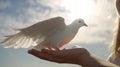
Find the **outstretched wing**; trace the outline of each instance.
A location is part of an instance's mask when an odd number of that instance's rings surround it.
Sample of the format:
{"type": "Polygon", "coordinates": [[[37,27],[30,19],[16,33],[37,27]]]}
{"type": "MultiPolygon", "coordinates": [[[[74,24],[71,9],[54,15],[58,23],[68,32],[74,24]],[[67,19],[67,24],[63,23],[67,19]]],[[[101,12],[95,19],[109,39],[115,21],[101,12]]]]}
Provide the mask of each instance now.
{"type": "Polygon", "coordinates": [[[41,34],[47,36],[48,36],[54,33],[58,30],[64,29],[65,25],[66,26],[64,22],[64,18],[60,17],[54,17],[56,18],[52,18],[41,22],[39,22],[29,27],[22,29],[19,30],[24,33],[26,35],[34,36],[37,35],[41,34]]]}
{"type": "Polygon", "coordinates": [[[7,47],[13,46],[19,48],[19,47],[26,48],[30,46],[31,45],[36,46],[33,44],[39,44],[40,43],[50,36],[54,35],[57,31],[62,30],[64,30],[66,26],[64,22],[64,18],[60,17],[56,17],[54,18],[50,18],[52,19],[45,20],[41,22],[39,22],[29,27],[22,29],[18,29],[21,31],[17,34],[13,35],[9,37],[7,37],[7,39],[3,41],[4,46],[7,47]]]}

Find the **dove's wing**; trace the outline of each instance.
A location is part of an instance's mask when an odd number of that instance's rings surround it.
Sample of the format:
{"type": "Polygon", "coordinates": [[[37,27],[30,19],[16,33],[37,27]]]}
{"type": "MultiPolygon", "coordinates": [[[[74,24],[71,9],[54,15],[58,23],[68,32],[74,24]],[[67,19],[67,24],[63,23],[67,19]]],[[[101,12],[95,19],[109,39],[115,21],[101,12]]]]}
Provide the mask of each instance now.
{"type": "Polygon", "coordinates": [[[14,46],[16,48],[23,47],[21,48],[26,48],[30,46],[31,45],[35,46],[36,45],[40,43],[50,36],[54,35],[58,30],[62,30],[65,29],[66,26],[64,22],[64,18],[60,17],[57,17],[53,18],[40,22],[33,25],[29,27],[22,29],[20,29],[20,32],[14,35],[10,36],[9,36],[2,42],[4,46],[5,47],[9,47],[14,46]]]}
{"type": "Polygon", "coordinates": [[[40,22],[37,23],[29,27],[22,29],[19,30],[22,32],[24,32],[24,34],[32,36],[43,34],[42,35],[48,36],[52,34],[56,31],[62,29],[64,29],[65,25],[66,26],[64,22],[64,18],[60,17],[57,17],[50,19],[40,22]]]}

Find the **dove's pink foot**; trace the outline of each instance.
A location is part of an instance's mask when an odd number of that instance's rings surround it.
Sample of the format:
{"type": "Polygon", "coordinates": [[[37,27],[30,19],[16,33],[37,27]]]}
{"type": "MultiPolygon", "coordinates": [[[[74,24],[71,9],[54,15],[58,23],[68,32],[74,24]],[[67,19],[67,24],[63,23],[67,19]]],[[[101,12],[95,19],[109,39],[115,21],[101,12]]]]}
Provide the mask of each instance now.
{"type": "Polygon", "coordinates": [[[52,50],[54,49],[50,46],[48,46],[49,51],[50,50],[52,50]]]}
{"type": "Polygon", "coordinates": [[[51,46],[46,47],[50,50],[54,50],[59,51],[61,50],[58,48],[54,48],[51,46]]]}
{"type": "Polygon", "coordinates": [[[54,49],[57,51],[60,51],[60,49],[58,48],[54,49]]]}
{"type": "Polygon", "coordinates": [[[66,50],[66,48],[62,49],[65,50],[66,50]]]}

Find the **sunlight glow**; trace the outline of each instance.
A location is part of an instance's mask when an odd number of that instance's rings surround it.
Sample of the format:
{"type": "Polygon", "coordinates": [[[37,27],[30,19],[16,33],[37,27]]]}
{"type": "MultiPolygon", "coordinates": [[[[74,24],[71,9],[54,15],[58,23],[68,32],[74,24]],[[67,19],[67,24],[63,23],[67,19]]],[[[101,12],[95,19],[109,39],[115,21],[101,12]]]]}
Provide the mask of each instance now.
{"type": "Polygon", "coordinates": [[[95,5],[94,1],[92,0],[63,0],[62,2],[62,6],[66,8],[64,9],[67,9],[69,13],[68,12],[68,16],[69,16],[74,19],[77,18],[85,18],[85,19],[94,13],[95,13],[96,6],[95,5]]]}

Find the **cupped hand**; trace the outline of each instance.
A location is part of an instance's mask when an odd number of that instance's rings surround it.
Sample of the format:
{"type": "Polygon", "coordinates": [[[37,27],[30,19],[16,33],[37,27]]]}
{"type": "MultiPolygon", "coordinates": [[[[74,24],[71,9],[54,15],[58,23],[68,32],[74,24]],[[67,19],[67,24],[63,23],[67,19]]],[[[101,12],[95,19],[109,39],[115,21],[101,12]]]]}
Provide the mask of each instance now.
{"type": "Polygon", "coordinates": [[[75,64],[79,64],[80,60],[79,61],[80,56],[82,56],[84,54],[89,54],[89,52],[84,48],[75,48],[73,49],[59,50],[60,51],[54,50],[43,49],[40,51],[38,51],[34,49],[29,50],[28,53],[33,55],[41,59],[50,61],[60,63],[66,63],[75,64]]]}

